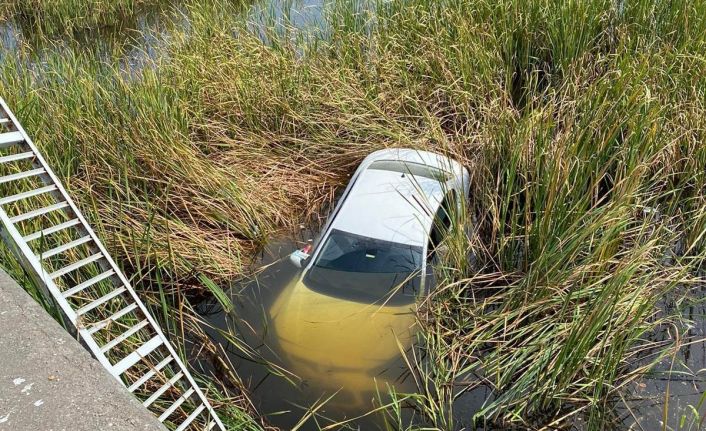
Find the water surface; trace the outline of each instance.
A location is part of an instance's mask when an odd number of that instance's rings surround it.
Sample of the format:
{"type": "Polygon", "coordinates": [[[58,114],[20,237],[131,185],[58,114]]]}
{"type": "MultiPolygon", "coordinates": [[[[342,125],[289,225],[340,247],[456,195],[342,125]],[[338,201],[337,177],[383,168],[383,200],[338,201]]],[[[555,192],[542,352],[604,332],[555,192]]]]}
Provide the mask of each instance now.
{"type": "MultiPolygon", "coordinates": [[[[226,314],[217,302],[202,304],[200,310],[210,328],[206,330],[212,338],[223,345],[238,374],[246,383],[258,408],[270,422],[284,429],[292,429],[306,413],[308,409],[326,401],[306,423],[305,429],[316,429],[335,422],[352,420],[343,428],[354,429],[382,429],[384,422],[381,414],[368,414],[369,411],[389,400],[387,393],[391,388],[401,392],[415,392],[415,386],[399,347],[394,344],[383,346],[376,344],[380,340],[371,335],[367,349],[371,350],[383,348],[388,352],[394,352],[384,364],[362,360],[369,351],[365,349],[356,349],[347,353],[352,364],[350,369],[343,369],[326,361],[326,352],[317,365],[292,354],[292,348],[287,346],[276,330],[272,311],[281,295],[285,295],[299,275],[299,270],[292,265],[287,258],[296,245],[290,241],[279,241],[269,247],[263,254],[261,263],[265,268],[250,281],[234,286],[228,293],[236,308],[231,312],[226,314]],[[238,343],[228,338],[228,332],[238,338],[238,343]],[[237,347],[241,341],[248,347],[237,347]]],[[[311,349],[338,343],[359,343],[369,335],[354,325],[361,323],[348,316],[326,320],[317,320],[312,312],[313,323],[300,329],[311,331],[311,338],[304,337],[311,349]]],[[[336,361],[345,360],[343,348],[328,352],[336,361]]],[[[415,415],[407,408],[403,413],[406,421],[412,421],[415,415]]],[[[392,318],[408,321],[410,316],[399,315],[392,318]]],[[[297,315],[307,319],[307,313],[297,315]]],[[[332,297],[332,301],[346,301],[332,297]]],[[[392,324],[386,319],[385,325],[392,324]]]]}

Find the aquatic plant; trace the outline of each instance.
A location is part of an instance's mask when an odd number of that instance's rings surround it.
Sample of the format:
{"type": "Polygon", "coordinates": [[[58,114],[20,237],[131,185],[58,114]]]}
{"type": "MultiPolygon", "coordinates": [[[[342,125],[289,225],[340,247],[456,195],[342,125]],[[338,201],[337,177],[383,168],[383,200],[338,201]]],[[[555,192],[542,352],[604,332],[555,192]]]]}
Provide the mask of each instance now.
{"type": "Polygon", "coordinates": [[[4,0],[0,5],[0,17],[7,19],[13,18],[19,20],[29,28],[36,32],[49,35],[68,34],[78,31],[83,31],[105,27],[120,27],[124,19],[131,16],[142,7],[159,3],[159,0],[114,0],[110,1],[98,0],[55,0],[51,1],[39,0],[4,0]]]}
{"type": "MultiPolygon", "coordinates": [[[[640,355],[644,339],[655,326],[677,323],[679,317],[661,312],[658,301],[670,292],[701,284],[706,250],[706,94],[706,1],[540,1],[398,0],[383,2],[340,2],[327,8],[325,30],[311,37],[286,26],[252,29],[233,2],[190,0],[182,5],[190,27],[169,34],[155,65],[132,74],[119,59],[71,46],[37,52],[28,47],[0,61],[0,89],[113,251],[177,338],[189,337],[182,323],[191,319],[184,296],[215,290],[204,278],[219,283],[242,274],[250,255],[273,233],[314,217],[363,157],[377,148],[400,146],[440,151],[464,162],[472,173],[471,201],[459,215],[440,273],[443,281],[419,311],[425,360],[418,360],[419,394],[397,398],[413,405],[436,429],[454,429],[453,402],[468,385],[487,384],[495,394],[474,419],[503,426],[563,428],[582,416],[594,430],[608,422],[615,397],[641,371],[630,366],[640,355]]],[[[392,407],[390,424],[400,419],[392,407]]]]}

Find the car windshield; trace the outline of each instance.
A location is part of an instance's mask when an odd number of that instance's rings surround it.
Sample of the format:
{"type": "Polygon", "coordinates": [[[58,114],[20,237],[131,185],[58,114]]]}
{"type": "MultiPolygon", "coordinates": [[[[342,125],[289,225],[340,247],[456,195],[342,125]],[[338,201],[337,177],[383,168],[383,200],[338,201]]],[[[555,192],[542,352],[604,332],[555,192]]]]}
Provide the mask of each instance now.
{"type": "Polygon", "coordinates": [[[310,288],[318,292],[359,302],[372,303],[379,302],[388,305],[400,305],[412,303],[420,292],[420,287],[422,264],[422,247],[374,239],[338,230],[333,228],[315,262],[305,276],[304,283],[310,288]]]}

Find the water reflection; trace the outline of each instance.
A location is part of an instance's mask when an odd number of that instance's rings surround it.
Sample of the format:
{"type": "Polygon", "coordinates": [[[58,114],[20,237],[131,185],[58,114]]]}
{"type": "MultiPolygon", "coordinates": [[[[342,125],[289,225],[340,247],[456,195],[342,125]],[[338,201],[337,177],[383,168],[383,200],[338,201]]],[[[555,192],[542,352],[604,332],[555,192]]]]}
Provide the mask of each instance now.
{"type": "MultiPolygon", "coordinates": [[[[20,18],[0,21],[0,61],[4,57],[17,58],[26,48],[35,55],[35,61],[40,62],[44,52],[69,50],[93,53],[99,58],[107,61],[116,59],[126,73],[134,75],[146,67],[153,67],[168,54],[168,42],[176,37],[187,37],[192,27],[189,7],[180,2],[165,2],[141,7],[135,14],[123,17],[117,25],[93,29],[76,31],[70,35],[44,33],[37,27],[37,23],[20,18]]],[[[248,6],[235,5],[225,11],[210,11],[241,20],[249,31],[258,36],[265,43],[272,44],[273,34],[295,42],[317,37],[325,37],[326,27],[323,10],[331,3],[324,0],[262,0],[253,2],[248,6]]]]}
{"type": "Polygon", "coordinates": [[[272,0],[268,1],[259,1],[254,3],[247,13],[247,27],[250,32],[257,35],[266,43],[271,43],[271,32],[282,38],[288,36],[291,41],[295,41],[299,38],[305,39],[312,37],[325,38],[328,30],[324,15],[324,9],[330,5],[332,1],[318,0],[272,0]]]}
{"type": "Polygon", "coordinates": [[[19,55],[21,50],[28,49],[40,56],[42,52],[71,50],[94,53],[101,59],[109,59],[113,54],[121,52],[126,60],[139,58],[139,63],[155,58],[163,51],[164,41],[170,31],[182,26],[183,9],[178,6],[153,5],[142,7],[133,15],[123,17],[117,25],[92,29],[76,31],[70,35],[58,34],[47,34],[37,27],[37,23],[25,18],[17,18],[0,22],[0,37],[1,47],[4,55],[19,55]]]}
{"type": "Polygon", "coordinates": [[[706,285],[685,293],[674,292],[673,297],[660,301],[659,307],[667,314],[682,313],[684,320],[681,325],[664,325],[649,335],[646,345],[653,345],[652,349],[644,351],[644,357],[637,365],[645,365],[654,360],[663,347],[670,345],[678,338],[680,347],[676,354],[661,358],[646,375],[632,384],[625,399],[620,402],[617,411],[621,428],[633,430],[693,430],[702,429],[706,423],[702,420],[706,415],[706,403],[704,399],[706,392],[706,302],[706,285]],[[682,298],[678,303],[672,300],[682,298]]]}

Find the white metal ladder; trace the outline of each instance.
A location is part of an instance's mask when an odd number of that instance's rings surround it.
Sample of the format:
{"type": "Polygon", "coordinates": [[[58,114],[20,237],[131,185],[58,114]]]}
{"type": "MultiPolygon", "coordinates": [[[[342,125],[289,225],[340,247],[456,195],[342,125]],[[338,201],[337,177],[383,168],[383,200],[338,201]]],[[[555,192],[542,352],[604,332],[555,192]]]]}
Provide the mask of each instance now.
{"type": "Polygon", "coordinates": [[[0,218],[3,239],[17,257],[26,271],[53,299],[76,329],[80,338],[99,362],[167,426],[178,431],[225,429],[212,407],[177,354],[124,275],[120,270],[4,101],[0,97],[0,218]]]}

